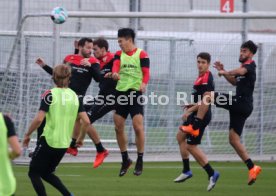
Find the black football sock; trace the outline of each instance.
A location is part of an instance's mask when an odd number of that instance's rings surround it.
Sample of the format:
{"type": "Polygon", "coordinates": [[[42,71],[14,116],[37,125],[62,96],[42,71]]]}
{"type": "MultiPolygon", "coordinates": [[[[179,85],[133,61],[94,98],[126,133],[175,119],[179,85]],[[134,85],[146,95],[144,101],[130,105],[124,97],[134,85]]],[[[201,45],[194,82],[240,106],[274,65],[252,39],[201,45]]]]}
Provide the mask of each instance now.
{"type": "Polygon", "coordinates": [[[95,144],[97,152],[102,152],[106,149],[103,147],[101,142],[97,143],[99,144],[95,144]]]}
{"type": "Polygon", "coordinates": [[[183,163],[183,168],[182,172],[185,173],[191,170],[190,169],[189,159],[182,159],[183,163]]]}
{"type": "Polygon", "coordinates": [[[203,167],[204,169],[207,173],[209,178],[214,175],[214,171],[212,167],[211,167],[209,163],[207,164],[203,167]]]}
{"type": "Polygon", "coordinates": [[[247,164],[248,170],[249,170],[253,168],[254,166],[254,164],[251,159],[247,159],[245,162],[246,166],[247,164]]]}
{"type": "Polygon", "coordinates": [[[127,151],[123,151],[125,152],[121,152],[123,162],[127,162],[129,158],[128,153],[127,151]]]}
{"type": "Polygon", "coordinates": [[[76,148],[76,139],[72,138],[70,145],[70,148],[76,148]]]}
{"type": "Polygon", "coordinates": [[[143,161],[143,154],[145,153],[139,153],[138,151],[137,156],[137,162],[142,161],[143,161]]]}

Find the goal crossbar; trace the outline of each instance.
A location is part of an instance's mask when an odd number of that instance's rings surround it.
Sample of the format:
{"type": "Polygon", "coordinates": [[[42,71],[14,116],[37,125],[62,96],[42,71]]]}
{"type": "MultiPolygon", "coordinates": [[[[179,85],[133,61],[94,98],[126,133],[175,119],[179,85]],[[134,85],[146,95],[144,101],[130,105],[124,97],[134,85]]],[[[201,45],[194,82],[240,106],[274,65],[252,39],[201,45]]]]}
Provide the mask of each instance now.
{"type": "MultiPolygon", "coordinates": [[[[78,17],[87,18],[134,18],[169,19],[276,19],[276,13],[274,12],[258,12],[236,13],[222,13],[200,12],[188,12],[184,13],[180,12],[105,12],[73,11],[69,11],[68,13],[69,17],[74,18],[80,18],[78,17]]],[[[27,14],[22,18],[35,17],[48,17],[51,15],[48,13],[34,13],[32,14],[27,14]]]]}

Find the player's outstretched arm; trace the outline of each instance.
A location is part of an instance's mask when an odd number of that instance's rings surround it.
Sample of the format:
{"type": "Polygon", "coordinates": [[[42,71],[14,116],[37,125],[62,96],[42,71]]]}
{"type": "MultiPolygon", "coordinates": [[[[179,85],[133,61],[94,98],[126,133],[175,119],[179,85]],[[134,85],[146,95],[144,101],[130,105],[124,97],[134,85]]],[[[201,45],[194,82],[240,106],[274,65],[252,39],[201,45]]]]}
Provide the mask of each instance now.
{"type": "Polygon", "coordinates": [[[228,75],[235,76],[242,76],[246,74],[247,73],[247,69],[243,67],[241,67],[230,71],[228,71],[228,75]]]}
{"type": "Polygon", "coordinates": [[[37,64],[44,70],[49,74],[52,75],[53,73],[53,71],[52,67],[49,66],[45,63],[44,58],[43,60],[40,56],[35,62],[37,64]]]}
{"type": "Polygon", "coordinates": [[[33,132],[39,127],[45,117],[46,114],[45,111],[40,110],[37,114],[35,118],[33,120],[27,132],[24,136],[23,143],[23,147],[28,147],[30,141],[30,137],[33,132]]]}
{"type": "Polygon", "coordinates": [[[224,65],[221,62],[217,61],[215,62],[213,67],[216,69],[217,69],[219,77],[220,76],[224,76],[227,81],[234,86],[236,85],[236,79],[233,75],[229,75],[227,71],[224,69],[224,65]]]}

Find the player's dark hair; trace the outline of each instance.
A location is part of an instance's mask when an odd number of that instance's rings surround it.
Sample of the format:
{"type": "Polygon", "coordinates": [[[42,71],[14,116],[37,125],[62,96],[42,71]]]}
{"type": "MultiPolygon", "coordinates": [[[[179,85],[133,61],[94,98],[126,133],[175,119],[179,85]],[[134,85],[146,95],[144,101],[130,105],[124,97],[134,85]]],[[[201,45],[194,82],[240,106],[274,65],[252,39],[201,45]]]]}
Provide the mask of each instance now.
{"type": "Polygon", "coordinates": [[[86,42],[93,43],[93,40],[91,38],[83,37],[85,38],[81,38],[78,42],[78,46],[84,47],[84,46],[86,42]]]}
{"type": "Polygon", "coordinates": [[[93,45],[96,45],[100,48],[105,48],[107,52],[109,48],[109,45],[106,39],[102,38],[97,38],[99,39],[94,40],[93,45]]]}
{"type": "Polygon", "coordinates": [[[52,79],[53,77],[54,82],[57,86],[58,87],[65,88],[63,87],[68,87],[69,83],[69,80],[71,76],[71,70],[70,66],[68,66],[64,64],[60,64],[60,65],[55,66],[53,70],[53,74],[52,79]]]}
{"type": "Polygon", "coordinates": [[[131,38],[134,43],[135,37],[135,33],[133,29],[129,28],[122,28],[118,30],[118,38],[120,37],[127,38],[125,39],[131,38]]]}
{"type": "Polygon", "coordinates": [[[253,41],[249,40],[245,42],[241,45],[241,48],[246,48],[250,50],[253,54],[256,54],[258,46],[257,48],[257,46],[253,41]]]}
{"type": "Polygon", "coordinates": [[[197,57],[198,59],[199,57],[205,60],[209,63],[211,62],[211,55],[209,53],[205,52],[202,52],[198,54],[197,57]]]}

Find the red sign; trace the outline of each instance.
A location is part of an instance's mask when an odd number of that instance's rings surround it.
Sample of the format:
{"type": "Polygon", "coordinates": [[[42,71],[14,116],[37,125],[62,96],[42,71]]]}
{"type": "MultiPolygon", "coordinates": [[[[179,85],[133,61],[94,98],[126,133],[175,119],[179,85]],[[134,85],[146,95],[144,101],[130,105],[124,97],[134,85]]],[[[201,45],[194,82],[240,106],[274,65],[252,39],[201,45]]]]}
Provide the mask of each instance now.
{"type": "Polygon", "coordinates": [[[223,13],[233,13],[234,11],[234,0],[220,0],[220,11],[223,13]]]}

